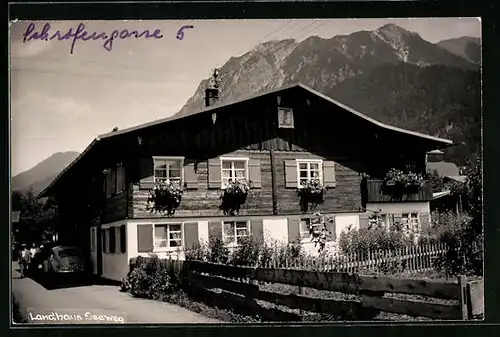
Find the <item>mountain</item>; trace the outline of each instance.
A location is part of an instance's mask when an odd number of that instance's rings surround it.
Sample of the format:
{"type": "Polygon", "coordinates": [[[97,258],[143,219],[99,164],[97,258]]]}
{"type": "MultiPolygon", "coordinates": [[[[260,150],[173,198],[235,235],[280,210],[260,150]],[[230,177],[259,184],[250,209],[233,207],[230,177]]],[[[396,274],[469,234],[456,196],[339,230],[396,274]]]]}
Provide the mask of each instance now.
{"type": "Polygon", "coordinates": [[[438,46],[449,51],[458,56],[460,56],[474,63],[479,64],[481,63],[481,42],[480,38],[472,37],[459,37],[461,38],[450,39],[441,41],[437,43],[438,46]]]}
{"type": "MultiPolygon", "coordinates": [[[[421,38],[417,33],[411,32],[393,24],[389,24],[372,31],[360,31],[327,39],[312,36],[301,42],[294,40],[268,41],[239,57],[232,57],[219,69],[220,91],[218,104],[234,100],[251,94],[274,89],[293,83],[300,82],[314,89],[385,123],[424,133],[449,137],[456,142],[464,141],[468,144],[462,149],[450,149],[446,154],[447,158],[461,165],[475,153],[480,141],[480,115],[481,111],[480,84],[480,66],[463,56],[421,38]]],[[[197,90],[177,114],[182,115],[204,108],[204,90],[208,84],[208,78],[200,82],[197,90]]]]}
{"type": "Polygon", "coordinates": [[[334,87],[326,94],[331,97],[386,124],[440,137],[451,139],[457,143],[463,142],[467,145],[453,146],[445,151],[444,160],[452,161],[459,165],[465,165],[466,159],[473,159],[481,142],[481,77],[479,71],[475,71],[438,65],[420,67],[410,64],[400,64],[398,65],[384,65],[367,74],[360,75],[345,81],[334,87]]]}
{"type": "Polygon", "coordinates": [[[12,177],[11,184],[13,191],[28,192],[31,188],[35,194],[41,192],[44,188],[48,186],[55,177],[79,155],[79,152],[70,151],[68,152],[59,152],[52,155],[39,163],[32,168],[17,175],[12,177]]]}

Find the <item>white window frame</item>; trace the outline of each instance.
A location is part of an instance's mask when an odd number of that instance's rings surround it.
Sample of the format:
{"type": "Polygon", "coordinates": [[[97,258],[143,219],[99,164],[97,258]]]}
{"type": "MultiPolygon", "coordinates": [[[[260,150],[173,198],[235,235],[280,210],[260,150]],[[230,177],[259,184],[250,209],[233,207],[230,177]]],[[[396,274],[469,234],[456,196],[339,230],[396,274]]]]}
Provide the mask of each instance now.
{"type": "MultiPolygon", "coordinates": [[[[224,178],[223,171],[224,171],[223,167],[223,163],[228,161],[231,162],[237,161],[244,162],[245,164],[245,174],[244,178],[247,182],[249,179],[249,158],[247,157],[221,157],[220,159],[221,173],[221,189],[224,189],[228,186],[225,186],[224,182],[224,178]]],[[[232,164],[231,170],[234,172],[234,164],[232,164]]]]}
{"type": "Polygon", "coordinates": [[[231,247],[235,247],[238,246],[237,239],[243,237],[247,237],[251,235],[251,231],[250,222],[249,220],[240,220],[234,219],[236,220],[222,220],[221,222],[222,238],[223,243],[231,247]],[[230,242],[227,241],[226,238],[227,237],[224,232],[224,227],[225,223],[233,223],[234,229],[234,241],[230,242]],[[237,232],[236,223],[246,223],[247,235],[242,236],[238,236],[237,232]]]}
{"type": "Polygon", "coordinates": [[[162,252],[175,251],[179,249],[183,249],[184,247],[184,222],[163,222],[159,223],[153,223],[153,234],[152,232],[153,240],[153,252],[162,252]],[[180,246],[170,247],[170,225],[180,225],[181,227],[180,234],[181,232],[181,242],[180,246]],[[167,247],[161,247],[157,246],[155,233],[157,227],[163,227],[165,226],[169,227],[168,228],[167,233],[167,247]]]}
{"type": "Polygon", "coordinates": [[[379,222],[379,218],[381,217],[385,217],[385,220],[383,221],[384,225],[384,228],[388,230],[390,229],[390,214],[385,213],[381,213],[379,214],[371,215],[375,217],[375,219],[370,219],[370,216],[369,219],[369,228],[372,228],[373,224],[378,224],[379,222]]]}
{"type": "MultiPolygon", "coordinates": [[[[156,161],[180,161],[180,182],[182,183],[184,180],[184,163],[185,157],[181,157],[163,156],[153,156],[153,180],[156,184],[158,181],[155,173],[156,169],[156,161]]],[[[168,177],[169,173],[167,169],[167,179],[171,179],[168,177]]]]}
{"type": "Polygon", "coordinates": [[[308,181],[312,180],[311,179],[310,174],[310,164],[312,163],[316,163],[318,164],[319,172],[319,179],[322,185],[323,183],[323,160],[321,159],[296,159],[297,182],[297,188],[302,188],[303,186],[301,185],[300,178],[300,164],[308,164],[308,181]]]}
{"type": "Polygon", "coordinates": [[[309,218],[301,218],[299,221],[299,233],[300,239],[302,243],[311,242],[311,241],[312,236],[310,232],[311,220],[313,219],[309,218]],[[304,220],[307,227],[306,230],[303,230],[302,226],[303,222],[304,220]]]}
{"type": "Polygon", "coordinates": [[[278,128],[284,128],[293,129],[294,127],[295,122],[294,119],[294,112],[293,108],[283,107],[278,107],[278,128]],[[285,116],[286,112],[290,113],[291,115],[291,122],[290,126],[289,124],[281,123],[284,122],[286,120],[285,116]],[[281,115],[280,112],[280,111],[282,111],[281,115]]]}
{"type": "Polygon", "coordinates": [[[409,230],[415,233],[419,233],[421,229],[420,216],[420,214],[421,213],[413,211],[415,212],[408,212],[402,213],[401,217],[403,226],[404,225],[409,225],[409,230]],[[415,219],[416,219],[416,226],[417,226],[416,230],[413,230],[412,221],[410,220],[415,219]],[[408,219],[408,222],[406,223],[405,224],[404,219],[408,219]],[[413,215],[417,215],[415,217],[411,216],[413,215]],[[407,217],[404,216],[407,215],[407,217]]]}

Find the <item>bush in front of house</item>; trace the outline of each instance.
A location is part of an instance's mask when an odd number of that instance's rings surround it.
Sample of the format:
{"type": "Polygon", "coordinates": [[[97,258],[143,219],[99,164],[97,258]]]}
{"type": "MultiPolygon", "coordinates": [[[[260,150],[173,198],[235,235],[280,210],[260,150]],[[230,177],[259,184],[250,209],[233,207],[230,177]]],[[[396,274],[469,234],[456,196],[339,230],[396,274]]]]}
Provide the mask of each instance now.
{"type": "Polygon", "coordinates": [[[460,213],[448,212],[442,213],[434,212],[432,215],[432,226],[428,230],[424,232],[420,238],[420,243],[442,243],[446,245],[447,249],[445,253],[435,260],[434,264],[437,269],[444,274],[449,276],[462,274],[471,275],[482,275],[483,271],[483,234],[474,235],[471,230],[472,217],[465,213],[460,213]]]}
{"type": "Polygon", "coordinates": [[[396,250],[413,244],[413,238],[402,231],[398,230],[389,230],[382,228],[364,229],[350,229],[341,233],[339,240],[339,247],[341,252],[347,255],[356,254],[361,256],[366,259],[370,251],[385,250],[396,250]]]}
{"type": "Polygon", "coordinates": [[[134,297],[158,300],[163,300],[167,296],[172,294],[180,288],[180,278],[176,275],[166,265],[162,264],[160,259],[153,254],[148,260],[141,260],[122,282],[122,290],[128,290],[134,297]]]}
{"type": "Polygon", "coordinates": [[[231,256],[231,264],[236,265],[254,266],[258,266],[262,243],[257,240],[252,236],[240,238],[240,242],[231,256]]]}

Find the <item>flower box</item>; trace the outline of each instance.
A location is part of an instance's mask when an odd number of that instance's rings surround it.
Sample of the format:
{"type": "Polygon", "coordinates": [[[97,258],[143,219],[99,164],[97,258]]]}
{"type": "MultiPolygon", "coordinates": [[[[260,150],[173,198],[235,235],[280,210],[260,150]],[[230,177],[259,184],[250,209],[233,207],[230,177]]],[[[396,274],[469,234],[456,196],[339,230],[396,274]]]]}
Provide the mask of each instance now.
{"type": "Polygon", "coordinates": [[[246,180],[239,180],[234,182],[230,181],[222,193],[220,197],[222,201],[220,208],[226,214],[231,214],[238,213],[241,207],[246,201],[250,189],[246,180]]]}
{"type": "Polygon", "coordinates": [[[176,209],[180,204],[182,198],[183,192],[182,183],[180,182],[168,180],[164,182],[156,182],[150,192],[147,203],[148,204],[147,208],[151,210],[151,212],[156,212],[168,215],[169,216],[174,214],[176,209]]]}

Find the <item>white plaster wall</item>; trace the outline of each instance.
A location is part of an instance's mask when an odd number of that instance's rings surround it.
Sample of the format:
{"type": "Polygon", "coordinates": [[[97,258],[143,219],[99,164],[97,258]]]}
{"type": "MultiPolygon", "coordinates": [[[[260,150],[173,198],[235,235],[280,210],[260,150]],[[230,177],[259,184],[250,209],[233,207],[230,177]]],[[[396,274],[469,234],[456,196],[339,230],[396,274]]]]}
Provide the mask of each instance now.
{"type": "Polygon", "coordinates": [[[198,221],[198,233],[200,244],[204,243],[207,244],[208,244],[209,240],[209,228],[208,221],[198,221]]]}
{"type": "Polygon", "coordinates": [[[366,208],[370,210],[377,210],[381,209],[383,213],[393,214],[400,213],[430,213],[430,202],[406,202],[396,203],[392,202],[390,203],[367,203],[366,208]]]}
{"type": "Polygon", "coordinates": [[[126,253],[118,253],[114,254],[108,253],[103,253],[103,272],[102,277],[110,280],[121,281],[127,274],[129,269],[128,264],[128,259],[126,253]]]}
{"type": "Polygon", "coordinates": [[[350,225],[352,229],[359,229],[359,215],[336,215],[335,218],[336,236],[337,240],[338,240],[342,231],[347,230],[347,229],[350,225]]]}
{"type": "Polygon", "coordinates": [[[284,243],[284,244],[288,243],[288,220],[285,218],[278,219],[264,219],[263,222],[264,241],[270,243],[275,242],[280,243],[284,243]]]}

